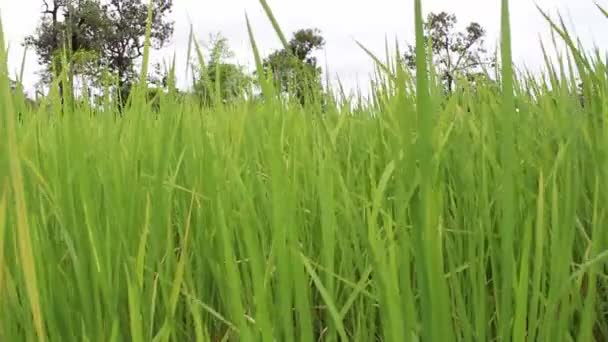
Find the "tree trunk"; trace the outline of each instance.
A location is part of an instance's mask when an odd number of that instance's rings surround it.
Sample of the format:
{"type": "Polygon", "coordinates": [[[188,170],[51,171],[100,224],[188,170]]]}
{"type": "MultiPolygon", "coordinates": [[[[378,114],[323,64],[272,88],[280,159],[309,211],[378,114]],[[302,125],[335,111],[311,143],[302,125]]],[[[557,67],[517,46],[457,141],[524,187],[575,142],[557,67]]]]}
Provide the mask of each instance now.
{"type": "Polygon", "coordinates": [[[448,94],[451,94],[453,90],[453,87],[454,79],[451,73],[447,73],[447,86],[448,94]]]}

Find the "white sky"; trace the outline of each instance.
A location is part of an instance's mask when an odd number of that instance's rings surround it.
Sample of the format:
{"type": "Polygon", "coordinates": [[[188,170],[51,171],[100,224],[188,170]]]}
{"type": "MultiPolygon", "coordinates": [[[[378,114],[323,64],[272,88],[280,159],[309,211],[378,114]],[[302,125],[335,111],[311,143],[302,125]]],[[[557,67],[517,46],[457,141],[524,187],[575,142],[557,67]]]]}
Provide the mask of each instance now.
{"type": "MultiPolygon", "coordinates": [[[[318,54],[324,67],[326,55],[331,77],[339,76],[348,87],[353,88],[360,82],[365,87],[374,66],[369,58],[355,43],[355,39],[383,57],[385,36],[391,44],[398,38],[402,46],[413,38],[413,0],[267,0],[286,34],[301,28],[315,27],[321,29],[327,43],[325,51],[318,54]]],[[[249,15],[257,42],[265,55],[281,45],[257,0],[174,0],[175,35],[165,50],[155,52],[153,58],[158,61],[177,54],[179,84],[185,84],[185,65],[190,22],[200,40],[208,38],[210,33],[220,32],[228,39],[239,63],[249,66],[253,65],[245,22],[245,12],[249,15]]],[[[601,47],[608,47],[608,21],[596,8],[593,0],[511,0],[514,58],[519,65],[525,64],[536,69],[542,62],[538,36],[548,37],[548,26],[537,10],[536,4],[554,14],[559,11],[576,31],[579,38],[589,46],[596,44],[601,47]]],[[[0,9],[6,37],[11,47],[9,65],[10,70],[15,72],[19,69],[23,52],[21,45],[23,38],[35,30],[41,7],[42,0],[0,0],[0,9]]],[[[500,20],[500,0],[423,0],[423,12],[442,11],[455,13],[461,25],[477,20],[488,32],[488,42],[492,47],[498,39],[500,20]]],[[[38,80],[35,72],[39,69],[34,55],[31,51],[26,64],[25,86],[29,88],[38,80]]],[[[596,0],[601,6],[608,7],[608,0],[596,0]]]]}

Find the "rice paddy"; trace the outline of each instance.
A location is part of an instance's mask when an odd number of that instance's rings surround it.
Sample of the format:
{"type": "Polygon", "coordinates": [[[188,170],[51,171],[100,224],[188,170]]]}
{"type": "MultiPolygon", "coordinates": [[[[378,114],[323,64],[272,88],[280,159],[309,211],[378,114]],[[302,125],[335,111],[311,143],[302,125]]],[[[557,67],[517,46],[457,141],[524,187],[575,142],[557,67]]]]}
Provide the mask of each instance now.
{"type": "MultiPolygon", "coordinates": [[[[56,88],[36,107],[27,102],[21,92],[10,88],[3,39],[0,54],[0,341],[608,341],[608,71],[603,51],[585,52],[557,19],[546,18],[568,50],[560,59],[548,58],[542,75],[520,73],[511,65],[509,1],[503,0],[500,60],[494,79],[471,85],[465,82],[449,96],[442,91],[425,56],[420,0],[416,0],[417,69],[414,75],[393,56],[369,59],[379,67],[369,100],[345,97],[338,92],[304,105],[281,97],[271,83],[259,73],[262,101],[259,97],[205,107],[173,92],[159,94],[153,106],[142,91],[136,92],[124,109],[109,98],[100,106],[77,98],[64,102],[56,88]]],[[[253,53],[257,55],[255,28],[249,27],[253,53]]]]}

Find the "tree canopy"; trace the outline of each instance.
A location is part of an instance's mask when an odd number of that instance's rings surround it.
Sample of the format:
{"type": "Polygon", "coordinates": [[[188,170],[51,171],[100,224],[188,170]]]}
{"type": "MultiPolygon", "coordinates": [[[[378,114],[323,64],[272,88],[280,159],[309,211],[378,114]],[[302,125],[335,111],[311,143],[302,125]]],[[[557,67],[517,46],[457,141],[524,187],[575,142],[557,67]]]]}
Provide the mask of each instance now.
{"type": "Polygon", "coordinates": [[[252,77],[240,66],[229,61],[235,56],[229,45],[228,40],[220,34],[211,37],[209,44],[209,60],[207,64],[198,66],[194,81],[194,93],[201,101],[205,105],[211,104],[216,98],[224,103],[229,103],[243,96],[247,90],[252,84],[252,77]]]}
{"type": "MultiPolygon", "coordinates": [[[[72,71],[79,73],[89,73],[99,78],[99,70],[105,69],[110,71],[116,78],[120,87],[129,87],[136,78],[135,66],[136,60],[143,56],[149,2],[140,0],[107,0],[103,1],[87,0],[43,0],[40,22],[35,33],[26,39],[26,44],[33,47],[39,57],[40,64],[45,66],[43,82],[49,82],[53,74],[61,69],[62,51],[66,51],[70,57],[70,63],[85,66],[72,71]]],[[[162,48],[173,34],[173,22],[167,18],[172,9],[172,0],[152,0],[151,44],[153,48],[162,48]]]]}
{"type": "Polygon", "coordinates": [[[288,44],[289,50],[284,49],[278,50],[269,55],[264,61],[265,70],[272,73],[275,82],[282,91],[294,96],[301,102],[320,92],[321,88],[320,76],[323,70],[318,66],[317,59],[312,53],[324,47],[325,41],[319,29],[302,29],[295,32],[288,44]]]}
{"type": "MultiPolygon", "coordinates": [[[[425,40],[431,44],[430,49],[433,55],[433,62],[445,87],[447,92],[451,92],[458,77],[463,77],[469,80],[484,74],[484,68],[495,64],[495,57],[489,53],[485,46],[486,30],[479,24],[473,21],[465,27],[464,31],[457,31],[456,26],[458,22],[456,15],[442,12],[429,14],[424,24],[424,30],[425,40]]],[[[414,46],[408,45],[408,51],[404,57],[407,65],[413,69],[416,64],[416,55],[414,46]]]]}
{"type": "MultiPolygon", "coordinates": [[[[148,15],[151,9],[151,46],[159,50],[172,38],[175,23],[169,18],[173,5],[173,0],[71,0],[42,0],[41,18],[34,34],[26,38],[26,44],[35,50],[44,68],[42,82],[48,84],[55,74],[62,72],[63,60],[70,63],[70,77],[81,76],[85,85],[89,82],[98,87],[109,82],[126,98],[132,85],[137,79],[136,61],[143,56],[148,15]]],[[[424,24],[424,34],[432,55],[432,61],[447,92],[452,92],[458,79],[472,80],[484,74],[485,68],[495,63],[495,58],[485,47],[486,30],[479,24],[471,21],[462,31],[457,28],[458,21],[455,15],[443,12],[429,14],[424,24]]],[[[278,90],[302,103],[323,93],[321,81],[322,68],[318,64],[315,52],[323,48],[326,42],[319,29],[312,28],[296,30],[285,47],[271,53],[263,61],[264,72],[272,75],[278,90]]],[[[224,37],[218,36],[212,42],[209,61],[200,67],[194,80],[194,93],[205,103],[210,103],[212,98],[218,98],[225,102],[240,97],[253,81],[247,71],[230,61],[233,56],[224,37]]],[[[406,64],[413,68],[416,62],[415,48],[410,45],[404,56],[406,64]]],[[[159,78],[156,85],[163,83],[159,78]]]]}

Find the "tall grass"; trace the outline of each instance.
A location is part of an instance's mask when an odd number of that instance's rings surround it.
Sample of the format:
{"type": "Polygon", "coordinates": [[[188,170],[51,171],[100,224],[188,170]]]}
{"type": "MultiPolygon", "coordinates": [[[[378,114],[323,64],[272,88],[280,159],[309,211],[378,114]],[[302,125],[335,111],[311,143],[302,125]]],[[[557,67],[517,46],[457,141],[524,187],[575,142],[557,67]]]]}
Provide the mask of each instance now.
{"type": "MultiPolygon", "coordinates": [[[[508,1],[503,0],[502,60],[499,80],[463,85],[447,97],[431,71],[422,36],[421,0],[416,0],[417,70],[415,76],[387,52],[386,63],[367,50],[379,67],[370,102],[335,97],[322,104],[279,101],[272,83],[259,72],[264,100],[247,99],[228,105],[204,106],[171,92],[160,97],[154,109],[140,90],[123,110],[107,97],[103,106],[92,107],[84,100],[62,103],[56,84],[40,106],[30,107],[19,90],[10,91],[4,47],[0,53],[0,341],[481,341],[608,341],[608,206],[608,70],[601,52],[585,53],[559,21],[545,17],[570,50],[554,63],[547,56],[546,75],[516,74],[511,65],[508,1]]],[[[252,26],[247,25],[259,71],[261,66],[252,26]]],[[[264,1],[264,7],[281,38],[280,27],[264,1]]]]}

